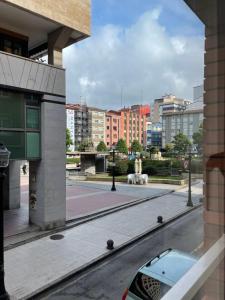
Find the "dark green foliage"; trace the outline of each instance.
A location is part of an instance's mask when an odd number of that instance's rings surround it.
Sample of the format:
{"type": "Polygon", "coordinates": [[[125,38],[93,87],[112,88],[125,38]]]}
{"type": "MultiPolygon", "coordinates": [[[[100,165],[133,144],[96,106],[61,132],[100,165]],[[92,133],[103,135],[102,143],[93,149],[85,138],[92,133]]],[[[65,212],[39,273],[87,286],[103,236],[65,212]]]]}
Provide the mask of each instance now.
{"type": "Polygon", "coordinates": [[[67,158],[66,161],[67,164],[76,164],[80,163],[80,158],[67,158]]]}
{"type": "Polygon", "coordinates": [[[174,152],[176,152],[181,155],[183,155],[187,153],[188,152],[188,148],[191,143],[189,139],[188,140],[187,136],[182,133],[178,133],[180,134],[177,134],[174,138],[172,142],[174,145],[174,152]]]}
{"type": "Polygon", "coordinates": [[[69,151],[70,144],[71,146],[73,144],[70,132],[68,128],[66,128],[66,151],[69,151]]]}
{"type": "Polygon", "coordinates": [[[125,140],[121,139],[120,138],[116,146],[116,150],[120,153],[127,154],[128,152],[128,150],[125,140]]]}
{"type": "Polygon", "coordinates": [[[106,152],[107,150],[107,148],[104,142],[105,141],[100,141],[98,145],[97,146],[96,150],[99,152],[106,152]]]}
{"type": "Polygon", "coordinates": [[[122,161],[118,161],[116,164],[115,169],[115,176],[123,175],[127,174],[128,168],[128,161],[126,160],[120,160],[122,161]]]}
{"type": "Polygon", "coordinates": [[[133,153],[140,152],[143,150],[142,146],[139,142],[138,140],[134,140],[132,143],[131,148],[131,150],[133,153]]]}

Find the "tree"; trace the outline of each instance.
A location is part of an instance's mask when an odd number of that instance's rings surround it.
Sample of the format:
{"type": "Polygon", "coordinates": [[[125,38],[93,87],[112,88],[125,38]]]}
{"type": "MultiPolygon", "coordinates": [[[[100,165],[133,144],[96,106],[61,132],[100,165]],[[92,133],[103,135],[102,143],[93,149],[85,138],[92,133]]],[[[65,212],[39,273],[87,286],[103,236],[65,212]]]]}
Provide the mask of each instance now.
{"type": "Polygon", "coordinates": [[[188,152],[188,148],[191,144],[191,142],[188,138],[187,136],[182,133],[180,133],[175,136],[174,137],[173,141],[172,142],[174,145],[174,152],[178,152],[176,153],[183,155],[188,152]]]}
{"type": "Polygon", "coordinates": [[[121,139],[120,138],[116,146],[116,150],[121,153],[126,154],[128,153],[128,150],[125,140],[121,139]]]}
{"type": "Polygon", "coordinates": [[[97,144],[97,148],[96,148],[98,152],[106,152],[107,150],[107,148],[104,142],[105,141],[100,141],[98,145],[97,144]]]}
{"type": "Polygon", "coordinates": [[[152,154],[154,154],[158,153],[158,148],[154,146],[151,146],[151,144],[148,148],[148,150],[150,154],[150,160],[152,156],[152,154]]]}
{"type": "Polygon", "coordinates": [[[71,136],[70,131],[67,127],[66,130],[66,151],[69,151],[70,146],[74,144],[73,143],[71,136]]]}
{"type": "Polygon", "coordinates": [[[131,148],[131,150],[133,153],[140,152],[143,150],[142,146],[139,142],[138,140],[134,140],[132,143],[131,148]]]}
{"type": "Polygon", "coordinates": [[[198,153],[202,153],[203,137],[203,130],[202,125],[200,125],[199,130],[193,134],[192,139],[193,137],[193,144],[195,144],[197,148],[198,152],[198,153]]]}
{"type": "Polygon", "coordinates": [[[168,156],[171,155],[174,149],[174,144],[172,143],[168,143],[167,145],[166,143],[164,150],[165,148],[165,151],[168,156]]]}
{"type": "Polygon", "coordinates": [[[94,145],[93,142],[87,139],[83,140],[80,144],[78,148],[78,151],[82,152],[90,150],[95,150],[93,149],[94,145]]]}

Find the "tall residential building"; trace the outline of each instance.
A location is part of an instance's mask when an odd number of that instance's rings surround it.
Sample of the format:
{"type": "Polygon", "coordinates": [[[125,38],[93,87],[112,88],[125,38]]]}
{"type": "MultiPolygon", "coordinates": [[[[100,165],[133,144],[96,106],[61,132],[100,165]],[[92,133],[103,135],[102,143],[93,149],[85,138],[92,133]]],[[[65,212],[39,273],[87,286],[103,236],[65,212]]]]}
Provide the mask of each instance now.
{"type": "Polygon", "coordinates": [[[131,145],[134,140],[138,140],[140,144],[144,147],[146,146],[146,123],[149,117],[150,113],[150,106],[148,105],[134,105],[129,108],[124,108],[120,110],[121,115],[120,128],[120,138],[124,139],[126,142],[128,147],[131,147],[131,145]]]}
{"type": "Polygon", "coordinates": [[[120,136],[120,121],[121,117],[120,112],[114,111],[111,110],[106,113],[106,134],[105,132],[106,140],[106,144],[108,148],[111,148],[111,146],[117,144],[118,141],[120,136]]]}
{"type": "Polygon", "coordinates": [[[80,104],[68,104],[66,105],[67,113],[67,127],[70,131],[71,139],[72,137],[73,145],[69,148],[73,151],[78,150],[79,147],[81,143],[89,138],[88,121],[88,108],[86,105],[80,104]]]}
{"type": "Polygon", "coordinates": [[[191,101],[189,100],[178,98],[176,96],[172,95],[166,95],[161,98],[157,99],[154,100],[154,105],[153,110],[151,114],[151,119],[152,123],[160,123],[162,122],[162,118],[161,117],[163,113],[172,113],[177,112],[181,110],[191,103],[191,101]]]}
{"type": "Polygon", "coordinates": [[[90,0],[84,0],[69,1],[53,0],[39,1],[33,0],[6,0],[0,2],[0,141],[4,143],[11,153],[11,158],[6,187],[6,195],[3,206],[8,209],[20,207],[20,166],[21,160],[29,160],[29,203],[27,207],[29,211],[29,221],[43,229],[49,229],[65,224],[66,216],[65,150],[65,134],[66,130],[65,109],[65,70],[62,66],[62,52],[64,48],[89,36],[90,32],[90,0]],[[41,56],[48,54],[48,63],[42,63],[41,56]]]}
{"type": "Polygon", "coordinates": [[[88,107],[88,134],[91,141],[93,142],[95,148],[101,141],[105,142],[105,117],[106,111],[104,110],[93,107],[88,107]]]}
{"type": "Polygon", "coordinates": [[[167,143],[171,143],[175,135],[179,133],[183,133],[185,135],[192,141],[192,138],[193,134],[199,130],[199,126],[202,125],[203,119],[203,103],[201,100],[193,103],[187,106],[188,107],[184,110],[179,112],[169,113],[164,113],[162,116],[162,148],[163,146],[164,148],[167,143]]]}

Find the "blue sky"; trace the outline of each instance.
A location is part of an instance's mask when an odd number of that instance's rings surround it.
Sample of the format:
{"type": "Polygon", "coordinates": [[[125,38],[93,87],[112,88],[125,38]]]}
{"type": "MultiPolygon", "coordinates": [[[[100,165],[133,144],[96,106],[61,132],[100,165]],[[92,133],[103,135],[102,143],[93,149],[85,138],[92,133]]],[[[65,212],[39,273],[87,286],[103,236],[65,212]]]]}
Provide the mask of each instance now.
{"type": "Polygon", "coordinates": [[[116,109],[123,105],[128,106],[137,103],[152,103],[154,99],[159,97],[166,93],[171,93],[177,96],[192,99],[193,87],[203,83],[203,60],[204,28],[200,21],[182,0],[92,0],[92,33],[91,37],[64,50],[64,65],[67,70],[67,103],[77,103],[82,99],[89,105],[101,107],[106,109],[111,108],[116,109]]]}

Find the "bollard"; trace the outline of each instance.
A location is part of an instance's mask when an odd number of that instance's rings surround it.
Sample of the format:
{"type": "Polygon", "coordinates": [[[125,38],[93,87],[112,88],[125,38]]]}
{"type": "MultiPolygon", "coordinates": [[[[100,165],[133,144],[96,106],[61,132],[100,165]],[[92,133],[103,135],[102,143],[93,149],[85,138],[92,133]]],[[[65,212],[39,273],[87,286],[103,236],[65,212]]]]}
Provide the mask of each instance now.
{"type": "Polygon", "coordinates": [[[107,249],[112,250],[114,249],[114,241],[110,239],[108,240],[107,241],[107,249]]]}
{"type": "Polygon", "coordinates": [[[158,224],[159,223],[163,223],[163,217],[162,216],[158,216],[157,219],[158,224]]]}

